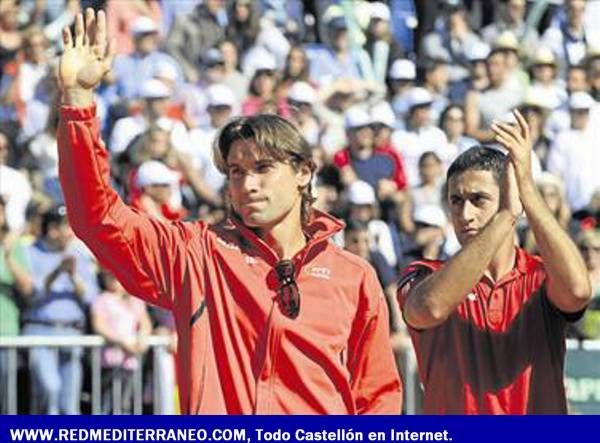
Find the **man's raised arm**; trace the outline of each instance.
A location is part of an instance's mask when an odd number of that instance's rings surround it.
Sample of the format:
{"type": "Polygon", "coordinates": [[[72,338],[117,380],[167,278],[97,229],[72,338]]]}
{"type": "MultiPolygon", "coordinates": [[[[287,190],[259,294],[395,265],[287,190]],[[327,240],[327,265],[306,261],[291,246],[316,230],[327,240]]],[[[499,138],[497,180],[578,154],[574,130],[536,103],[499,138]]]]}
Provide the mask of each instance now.
{"type": "Polygon", "coordinates": [[[114,45],[107,44],[105,12],[100,11],[97,17],[92,9],[87,9],[85,19],[79,13],[76,19],[74,39],[68,27],[63,30],[64,52],[60,58],[59,81],[62,97],[62,103],[58,135],[59,157],[59,172],[70,224],[78,237],[82,239],[95,254],[102,264],[112,270],[129,292],[155,304],[168,308],[173,308],[173,294],[177,293],[185,272],[185,262],[182,258],[186,244],[192,234],[191,228],[183,224],[164,224],[134,210],[125,205],[109,183],[110,171],[107,151],[100,137],[99,123],[95,116],[94,89],[109,70],[114,56],[114,45]]]}

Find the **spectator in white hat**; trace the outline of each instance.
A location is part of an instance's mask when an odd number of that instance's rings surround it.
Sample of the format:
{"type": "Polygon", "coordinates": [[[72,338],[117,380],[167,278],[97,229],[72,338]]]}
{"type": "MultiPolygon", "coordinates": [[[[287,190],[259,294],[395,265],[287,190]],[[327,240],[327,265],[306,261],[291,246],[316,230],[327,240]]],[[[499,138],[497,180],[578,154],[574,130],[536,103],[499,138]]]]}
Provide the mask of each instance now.
{"type": "Polygon", "coordinates": [[[158,24],[148,17],[140,16],[132,23],[130,28],[134,45],[133,52],[119,54],[115,60],[113,70],[116,81],[117,91],[120,97],[126,100],[130,100],[140,97],[140,88],[145,81],[155,77],[159,70],[165,70],[164,65],[169,65],[169,69],[175,72],[175,82],[180,83],[184,78],[179,64],[174,58],[158,49],[159,39],[159,33],[158,24]]]}
{"type": "Polygon", "coordinates": [[[145,212],[151,216],[160,220],[176,220],[182,218],[186,212],[182,207],[173,206],[173,194],[180,192],[179,185],[180,175],[159,161],[151,160],[141,164],[135,175],[135,183],[141,190],[141,194],[130,202],[132,206],[137,208],[145,212]]]}
{"type": "Polygon", "coordinates": [[[558,70],[558,64],[555,56],[549,48],[542,46],[537,49],[533,56],[531,64],[531,83],[530,92],[537,94],[541,97],[545,97],[546,103],[551,109],[557,109],[567,98],[567,93],[565,84],[562,80],[557,78],[558,70]]]}
{"type": "Polygon", "coordinates": [[[392,137],[394,146],[399,149],[405,163],[409,187],[418,185],[419,181],[418,172],[418,162],[421,155],[427,151],[434,151],[447,166],[452,159],[452,153],[448,152],[448,142],[446,136],[442,130],[431,124],[430,110],[433,98],[428,90],[418,87],[412,90],[408,98],[408,113],[406,121],[406,129],[396,131],[392,137]]]}
{"type": "Polygon", "coordinates": [[[597,144],[600,137],[600,129],[597,124],[592,125],[590,121],[590,115],[595,103],[591,96],[584,92],[576,92],[571,95],[569,102],[571,129],[561,132],[555,139],[548,156],[548,170],[562,178],[565,184],[567,197],[571,210],[576,211],[588,205],[595,191],[600,190],[600,175],[597,170],[600,163],[600,152],[597,148],[597,144]]]}
{"type": "Polygon", "coordinates": [[[313,146],[318,143],[321,129],[314,112],[314,106],[317,101],[317,94],[314,88],[306,82],[299,81],[294,83],[288,91],[287,96],[287,100],[290,111],[290,119],[300,131],[304,138],[313,146]]]}
{"type": "Polygon", "coordinates": [[[248,96],[242,104],[242,115],[249,116],[255,115],[261,113],[268,113],[277,114],[285,118],[290,116],[289,108],[285,97],[277,97],[276,93],[277,79],[277,67],[275,57],[265,50],[252,52],[253,53],[245,58],[244,63],[244,72],[250,73],[251,79],[248,92],[248,96]]]}
{"type": "Polygon", "coordinates": [[[396,124],[398,129],[404,128],[406,115],[408,110],[408,99],[409,93],[414,86],[416,81],[416,67],[413,61],[406,59],[397,59],[391,65],[388,71],[388,81],[390,102],[395,113],[397,122],[396,124]]]}
{"type": "Polygon", "coordinates": [[[364,46],[366,51],[369,56],[372,66],[375,80],[383,83],[392,61],[398,59],[404,55],[404,52],[398,43],[393,37],[390,26],[391,14],[389,6],[383,2],[376,1],[370,4],[370,18],[368,26],[366,30],[366,41],[364,46]]]}
{"type": "Polygon", "coordinates": [[[171,91],[166,84],[157,79],[153,78],[143,82],[140,87],[139,92],[142,103],[142,112],[117,120],[113,128],[108,145],[109,150],[114,153],[120,153],[126,150],[135,137],[142,133],[152,125],[157,124],[169,131],[172,143],[175,149],[188,152],[189,148],[189,143],[187,130],[183,123],[168,116],[170,108],[171,91]]]}
{"type": "Polygon", "coordinates": [[[333,158],[333,163],[340,171],[343,183],[348,186],[357,180],[364,181],[376,190],[378,199],[382,201],[389,199],[395,200],[400,198],[399,192],[406,190],[406,181],[404,167],[401,157],[388,147],[377,148],[375,145],[372,119],[366,109],[358,106],[354,106],[345,112],[345,125],[348,141],[347,147],[335,154],[333,158]]]}
{"type": "Polygon", "coordinates": [[[108,35],[116,41],[116,54],[130,54],[135,48],[132,28],[139,18],[150,19],[155,29],[161,21],[161,5],[154,2],[144,2],[143,4],[125,1],[111,1],[106,3],[106,7],[108,31],[108,35]]]}
{"type": "Polygon", "coordinates": [[[212,148],[213,142],[218,132],[230,119],[239,110],[239,104],[232,90],[228,87],[222,84],[211,85],[207,90],[207,111],[210,117],[209,124],[195,128],[190,131],[190,146],[195,169],[198,171],[203,181],[215,196],[221,192],[225,182],[225,177],[217,168],[214,163],[212,152],[212,148]]]}
{"type": "Polygon", "coordinates": [[[375,250],[382,254],[389,266],[395,267],[398,260],[395,253],[390,228],[385,222],[380,219],[379,204],[374,189],[367,183],[358,179],[347,188],[346,196],[348,203],[348,214],[347,219],[364,223],[367,227],[369,239],[370,250],[375,250]]]}

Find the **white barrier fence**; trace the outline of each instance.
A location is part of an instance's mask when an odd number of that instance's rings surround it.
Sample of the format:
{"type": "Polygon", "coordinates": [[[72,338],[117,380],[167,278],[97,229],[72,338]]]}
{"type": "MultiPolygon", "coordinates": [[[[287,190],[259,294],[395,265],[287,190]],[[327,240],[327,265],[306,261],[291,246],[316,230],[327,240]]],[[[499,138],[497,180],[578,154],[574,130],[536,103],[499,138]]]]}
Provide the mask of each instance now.
{"type": "MultiPolygon", "coordinates": [[[[5,401],[8,414],[16,414],[19,409],[19,403],[27,400],[18,398],[18,363],[19,351],[24,352],[29,359],[29,351],[34,348],[44,347],[53,349],[57,351],[61,350],[81,348],[91,353],[90,364],[90,371],[91,387],[90,392],[91,414],[98,414],[102,413],[102,373],[101,356],[102,348],[107,345],[106,339],[96,335],[70,336],[38,336],[28,335],[10,337],[0,336],[0,351],[6,351],[7,378],[6,391],[1,394],[6,396],[5,401]]],[[[169,337],[163,336],[152,336],[147,339],[148,348],[152,350],[154,370],[152,374],[153,392],[153,413],[166,413],[161,408],[162,402],[160,385],[164,382],[160,378],[160,373],[157,369],[169,353],[167,349],[171,342],[169,337]]],[[[138,364],[133,376],[133,414],[142,414],[143,379],[142,364],[138,364]]],[[[122,382],[121,377],[115,377],[112,386],[112,402],[114,414],[120,414],[122,382]]],[[[32,395],[30,399],[30,412],[36,412],[36,396],[32,395]]],[[[73,351],[71,358],[78,358],[73,351]]]]}
{"type": "MultiPolygon", "coordinates": [[[[101,350],[107,343],[102,337],[94,335],[76,336],[30,336],[0,337],[0,351],[6,351],[8,371],[7,392],[1,394],[6,395],[7,413],[14,414],[18,412],[18,406],[27,400],[18,398],[18,355],[19,351],[29,354],[29,350],[36,347],[46,347],[56,349],[83,348],[91,353],[90,365],[91,377],[90,401],[92,414],[100,414],[102,410],[102,381],[101,350]]],[[[397,357],[403,377],[405,395],[404,404],[406,414],[412,415],[420,413],[422,393],[417,372],[416,358],[412,348],[397,357]]],[[[576,340],[567,340],[567,389],[570,385],[577,387],[583,383],[587,388],[593,385],[589,382],[596,374],[589,374],[589,370],[585,367],[583,374],[577,373],[582,365],[575,365],[575,371],[570,364],[575,360],[576,352],[590,353],[600,369],[600,340],[580,342],[576,340]],[[584,381],[578,384],[578,378],[584,381]]],[[[148,338],[148,346],[153,352],[153,369],[152,378],[153,390],[152,406],[154,414],[169,413],[160,407],[165,402],[160,388],[168,381],[161,378],[159,367],[164,364],[164,358],[169,352],[170,338],[163,336],[153,336],[148,338]]],[[[143,381],[142,366],[140,363],[134,374],[133,414],[142,414],[143,381]]],[[[588,396],[581,387],[577,392],[570,392],[570,400],[582,399],[587,401],[581,404],[589,408],[588,402],[600,404],[600,393],[591,392],[588,396]]],[[[118,377],[113,383],[112,394],[113,413],[119,414],[121,385],[118,377]]],[[[29,412],[35,412],[35,395],[28,401],[32,402],[29,412]]]]}

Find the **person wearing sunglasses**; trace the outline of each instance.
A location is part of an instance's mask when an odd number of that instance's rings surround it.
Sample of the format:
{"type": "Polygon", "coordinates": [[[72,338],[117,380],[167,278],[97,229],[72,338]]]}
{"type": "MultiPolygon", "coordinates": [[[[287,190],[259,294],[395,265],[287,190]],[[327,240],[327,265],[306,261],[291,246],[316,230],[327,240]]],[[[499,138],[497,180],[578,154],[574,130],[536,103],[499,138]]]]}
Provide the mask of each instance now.
{"type": "Polygon", "coordinates": [[[343,223],[312,208],[311,180],[314,170],[310,147],[291,123],[273,114],[235,118],[220,131],[215,142],[215,163],[226,176],[231,215],[223,224],[209,225],[201,221],[164,223],[128,208],[109,185],[108,153],[99,137],[93,97],[94,88],[109,69],[113,53],[107,43],[105,14],[88,9],[85,18],[77,16],[74,39],[66,28],[63,35],[65,49],[60,62],[63,105],[59,133],[60,174],[73,229],[130,293],[173,312],[178,334],[178,377],[182,411],[192,414],[354,414],[401,413],[401,383],[392,354],[386,302],[374,270],[361,259],[334,246],[329,237],[343,229],[343,223]]]}

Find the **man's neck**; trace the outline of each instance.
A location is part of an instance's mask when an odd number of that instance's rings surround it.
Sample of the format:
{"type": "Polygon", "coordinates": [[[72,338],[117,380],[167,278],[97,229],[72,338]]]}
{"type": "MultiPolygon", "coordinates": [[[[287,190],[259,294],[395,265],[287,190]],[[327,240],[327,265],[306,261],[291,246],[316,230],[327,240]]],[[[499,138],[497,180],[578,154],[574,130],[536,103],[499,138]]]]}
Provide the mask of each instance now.
{"type": "Polygon", "coordinates": [[[512,235],[510,236],[499,249],[492,261],[485,272],[485,275],[495,282],[497,282],[510,272],[515,266],[516,254],[516,250],[512,235]]]}
{"type": "Polygon", "coordinates": [[[274,250],[280,259],[290,259],[302,249],[303,249],[307,242],[303,232],[300,214],[300,206],[287,215],[285,220],[268,229],[260,229],[258,235],[274,250]]]}

